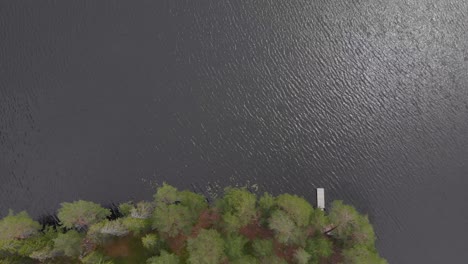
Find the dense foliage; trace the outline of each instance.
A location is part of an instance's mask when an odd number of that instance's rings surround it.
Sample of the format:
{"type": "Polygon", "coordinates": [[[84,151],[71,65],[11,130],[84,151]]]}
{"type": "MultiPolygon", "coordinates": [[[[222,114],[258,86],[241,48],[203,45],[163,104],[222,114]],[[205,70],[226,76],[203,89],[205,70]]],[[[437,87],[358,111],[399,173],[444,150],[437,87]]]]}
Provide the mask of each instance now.
{"type": "Polygon", "coordinates": [[[284,194],[275,197],[266,193],[259,198],[254,194],[243,188],[226,188],[224,196],[210,205],[203,196],[189,191],[180,191],[165,183],[154,195],[154,200],[150,202],[121,203],[111,218],[111,210],[94,203],[80,200],[72,203],[62,203],[57,215],[61,225],[43,227],[25,212],[15,214],[11,212],[0,221],[0,263],[146,263],[151,264],[162,263],[166,264],[187,263],[195,264],[236,263],[287,263],[310,264],[329,263],[358,264],[383,264],[388,263],[379,256],[375,248],[375,234],[367,216],[359,214],[354,208],[339,201],[334,201],[328,213],[312,207],[306,200],[296,195],[284,194]]]}

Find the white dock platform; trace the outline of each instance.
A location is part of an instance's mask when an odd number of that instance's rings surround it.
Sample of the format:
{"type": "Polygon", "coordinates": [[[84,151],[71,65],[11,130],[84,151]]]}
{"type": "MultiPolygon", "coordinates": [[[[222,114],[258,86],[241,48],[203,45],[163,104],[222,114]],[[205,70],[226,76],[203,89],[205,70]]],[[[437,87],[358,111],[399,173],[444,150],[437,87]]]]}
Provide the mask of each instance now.
{"type": "Polygon", "coordinates": [[[324,188],[317,188],[317,208],[324,210],[325,208],[325,201],[324,188]]]}

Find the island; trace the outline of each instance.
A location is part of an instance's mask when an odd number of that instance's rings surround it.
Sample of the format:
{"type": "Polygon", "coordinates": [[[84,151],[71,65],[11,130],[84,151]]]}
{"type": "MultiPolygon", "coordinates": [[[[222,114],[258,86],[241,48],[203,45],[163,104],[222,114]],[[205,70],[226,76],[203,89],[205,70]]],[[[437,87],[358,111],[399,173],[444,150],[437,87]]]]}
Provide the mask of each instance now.
{"type": "Polygon", "coordinates": [[[82,200],[62,203],[57,212],[57,221],[52,224],[40,224],[23,211],[16,214],[10,210],[9,214],[0,221],[0,263],[58,263],[113,264],[123,263],[172,264],[180,263],[203,264],[233,263],[246,264],[278,263],[319,264],[331,263],[354,264],[386,264],[386,260],[380,257],[375,247],[376,236],[367,216],[359,213],[355,208],[340,201],[333,201],[328,211],[313,207],[305,198],[290,194],[272,195],[267,193],[257,195],[245,188],[226,187],[222,196],[210,202],[202,195],[187,190],[181,191],[165,183],[156,190],[153,201],[127,202],[111,208],[105,208],[96,203],[82,200]]]}

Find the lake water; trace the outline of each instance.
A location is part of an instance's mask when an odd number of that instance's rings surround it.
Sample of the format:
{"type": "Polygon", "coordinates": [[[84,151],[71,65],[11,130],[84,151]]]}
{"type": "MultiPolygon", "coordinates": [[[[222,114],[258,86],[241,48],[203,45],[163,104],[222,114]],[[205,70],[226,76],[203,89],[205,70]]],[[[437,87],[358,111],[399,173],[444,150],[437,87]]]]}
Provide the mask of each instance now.
{"type": "Polygon", "coordinates": [[[28,211],[35,217],[54,212],[62,201],[85,199],[107,204],[132,199],[150,199],[154,183],[168,182],[176,186],[213,194],[225,185],[246,184],[262,191],[297,193],[315,203],[315,187],[325,187],[327,201],[342,199],[368,214],[375,226],[380,253],[392,263],[464,263],[468,257],[468,191],[468,4],[465,0],[429,1],[344,1],[226,1],[111,1],[30,1],[4,1],[0,6],[0,215],[4,216],[9,208],[28,211]]]}

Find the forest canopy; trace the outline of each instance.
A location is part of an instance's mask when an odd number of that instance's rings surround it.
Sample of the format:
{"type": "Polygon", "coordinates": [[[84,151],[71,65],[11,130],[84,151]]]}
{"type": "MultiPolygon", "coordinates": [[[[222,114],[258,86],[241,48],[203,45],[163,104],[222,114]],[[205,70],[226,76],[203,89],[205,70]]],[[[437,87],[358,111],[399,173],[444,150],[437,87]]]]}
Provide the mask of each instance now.
{"type": "Polygon", "coordinates": [[[334,201],[328,212],[315,208],[303,198],[292,194],[282,194],[276,197],[266,193],[259,197],[245,188],[226,188],[223,196],[210,204],[203,195],[188,191],[180,191],[166,183],[156,190],[153,201],[131,202],[122,203],[116,208],[105,208],[98,204],[82,200],[62,204],[57,213],[58,223],[42,225],[33,219],[25,212],[15,213],[10,211],[8,215],[0,220],[0,263],[104,263],[108,264],[127,263],[169,264],[184,263],[198,264],[237,263],[282,263],[315,264],[332,263],[355,264],[386,264],[386,260],[380,257],[375,247],[376,236],[367,216],[357,212],[355,208],[340,201],[334,201]]]}

